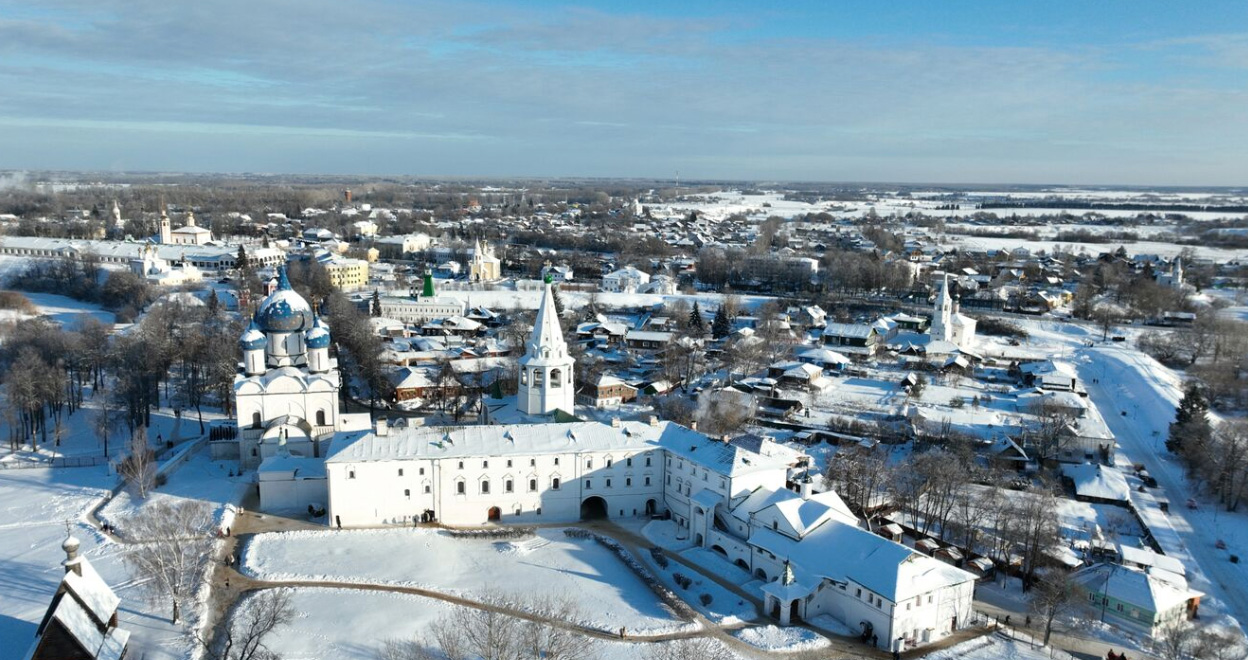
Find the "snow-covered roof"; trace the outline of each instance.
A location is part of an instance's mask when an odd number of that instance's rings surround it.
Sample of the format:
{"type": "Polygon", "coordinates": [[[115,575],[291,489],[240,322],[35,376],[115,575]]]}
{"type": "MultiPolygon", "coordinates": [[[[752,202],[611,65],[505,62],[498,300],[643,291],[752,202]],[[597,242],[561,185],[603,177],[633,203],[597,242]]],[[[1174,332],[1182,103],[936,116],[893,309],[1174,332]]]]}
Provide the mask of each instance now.
{"type": "Polygon", "coordinates": [[[1176,558],[1157,553],[1147,548],[1125,545],[1119,545],[1119,553],[1122,561],[1160,569],[1181,576],[1185,575],[1186,570],[1182,562],[1176,558]]]}
{"type": "Polygon", "coordinates": [[[52,618],[60,623],[81,646],[92,654],[103,644],[104,636],[100,629],[80,603],[72,597],[62,597],[53,613],[52,618]]]}
{"type": "Polygon", "coordinates": [[[811,348],[800,353],[796,356],[800,359],[815,361],[822,363],[849,364],[853,361],[843,354],[824,348],[811,348]]]}
{"type": "Polygon", "coordinates": [[[1114,564],[1099,564],[1082,570],[1074,575],[1075,579],[1092,593],[1104,594],[1116,599],[1158,614],[1183,606],[1189,599],[1201,596],[1200,592],[1178,586],[1142,570],[1114,564]]]}
{"type": "Polygon", "coordinates": [[[343,463],[460,457],[523,455],[596,451],[638,451],[664,449],[727,477],[767,470],[787,468],[786,460],[766,456],[716,440],[672,422],[663,421],[653,423],[623,422],[618,427],[597,422],[580,422],[564,424],[524,424],[454,427],[423,427],[391,430],[387,436],[378,437],[372,432],[338,434],[330,448],[326,463],[343,463]]]}
{"type": "Polygon", "coordinates": [[[876,327],[868,324],[828,323],[824,328],[822,332],[823,336],[832,336],[852,338],[860,338],[865,339],[873,332],[878,332],[876,327]]]}
{"type": "Polygon", "coordinates": [[[1108,469],[1099,464],[1088,464],[1083,464],[1062,466],[1063,473],[1073,481],[1077,496],[1106,500],[1127,501],[1130,495],[1130,488],[1124,476],[1120,471],[1113,469],[1108,469]]]}
{"type": "Polygon", "coordinates": [[[71,571],[66,573],[63,579],[63,583],[84,606],[94,619],[102,625],[108,622],[119,606],[120,600],[94,569],[90,562],[81,560],[77,563],[81,571],[81,575],[71,571]]]}
{"type": "Polygon", "coordinates": [[[792,561],[799,581],[810,582],[810,575],[842,582],[851,580],[896,603],[944,587],[975,580],[974,575],[945,563],[920,554],[905,546],[834,518],[823,523],[799,542],[767,528],[753,531],[749,543],[792,561]]]}

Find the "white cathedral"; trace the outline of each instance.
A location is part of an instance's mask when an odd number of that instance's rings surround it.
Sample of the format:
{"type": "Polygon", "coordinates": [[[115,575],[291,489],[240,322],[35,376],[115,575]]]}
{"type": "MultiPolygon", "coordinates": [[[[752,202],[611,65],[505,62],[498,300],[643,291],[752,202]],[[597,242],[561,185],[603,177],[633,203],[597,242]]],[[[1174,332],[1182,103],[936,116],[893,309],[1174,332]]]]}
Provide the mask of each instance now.
{"type": "Polygon", "coordinates": [[[283,271],[276,291],[262,302],[242,340],[243,366],[235,382],[238,432],[234,451],[245,469],[256,469],[263,511],[286,512],[325,507],[327,524],[338,529],[434,521],[451,525],[502,523],[564,523],[593,518],[617,519],[669,515],[681,536],[720,555],[763,584],[767,613],[783,624],[825,613],[876,638],[881,648],[902,649],[934,641],[970,623],[974,576],[864,529],[835,492],[813,493],[808,481],[793,489],[809,459],[766,438],[753,447],[734,444],[664,420],[554,423],[555,413],[573,414],[574,365],[558,322],[550,282],[546,285],[534,328],[520,363],[517,416],[526,423],[391,428],[382,420],[371,426],[366,415],[348,415],[338,412],[339,375],[329,354],[330,332],[304,299],[291,289],[283,271]]]}

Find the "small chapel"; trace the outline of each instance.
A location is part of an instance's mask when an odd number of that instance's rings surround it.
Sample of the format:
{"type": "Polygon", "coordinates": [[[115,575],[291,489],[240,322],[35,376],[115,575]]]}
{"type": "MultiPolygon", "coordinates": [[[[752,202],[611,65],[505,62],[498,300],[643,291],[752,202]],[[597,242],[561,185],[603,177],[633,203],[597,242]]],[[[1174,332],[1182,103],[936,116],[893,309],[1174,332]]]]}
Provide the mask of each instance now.
{"type": "Polygon", "coordinates": [[[67,556],[62,563],[65,573],[37,630],[34,641],[23,658],[27,660],[122,660],[126,655],[130,632],[118,626],[118,609],[121,601],[99,575],[85,556],[80,554],[80,542],[70,534],[60,546],[67,556]]]}

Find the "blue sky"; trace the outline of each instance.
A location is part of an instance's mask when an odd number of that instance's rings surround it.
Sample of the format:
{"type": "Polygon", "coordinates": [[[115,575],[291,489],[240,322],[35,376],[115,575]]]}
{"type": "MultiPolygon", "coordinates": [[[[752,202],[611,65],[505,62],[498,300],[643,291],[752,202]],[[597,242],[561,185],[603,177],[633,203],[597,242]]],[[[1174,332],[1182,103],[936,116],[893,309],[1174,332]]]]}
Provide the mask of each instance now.
{"type": "Polygon", "coordinates": [[[1244,2],[737,2],[402,2],[395,0],[92,0],[0,1],[0,168],[498,176],[676,177],[774,180],[1248,185],[1248,5],[1244,2]]]}

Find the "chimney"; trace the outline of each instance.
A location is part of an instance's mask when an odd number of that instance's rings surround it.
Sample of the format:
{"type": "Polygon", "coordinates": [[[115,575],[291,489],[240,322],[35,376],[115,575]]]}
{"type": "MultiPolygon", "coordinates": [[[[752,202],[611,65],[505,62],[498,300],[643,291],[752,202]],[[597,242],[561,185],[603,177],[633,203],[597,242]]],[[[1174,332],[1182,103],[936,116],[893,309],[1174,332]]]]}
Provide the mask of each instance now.
{"type": "Polygon", "coordinates": [[[691,430],[696,431],[698,430],[698,424],[697,420],[693,420],[692,422],[691,420],[690,426],[689,426],[691,430]]]}
{"type": "Polygon", "coordinates": [[[721,441],[725,444],[730,444],[730,440],[731,436],[727,434],[725,434],[720,437],[721,441]]]}
{"type": "Polygon", "coordinates": [[[386,418],[380,418],[376,421],[375,430],[375,435],[379,437],[384,437],[388,436],[388,426],[386,418]]]}
{"type": "Polygon", "coordinates": [[[620,418],[616,417],[611,417],[611,428],[621,428],[621,422],[620,418]]]}
{"type": "Polygon", "coordinates": [[[808,477],[802,480],[799,484],[799,494],[803,500],[809,500],[812,494],[813,484],[811,479],[808,477]]]}
{"type": "Polygon", "coordinates": [[[659,422],[659,417],[652,415],[649,418],[649,425],[653,427],[658,426],[659,422]]]}

